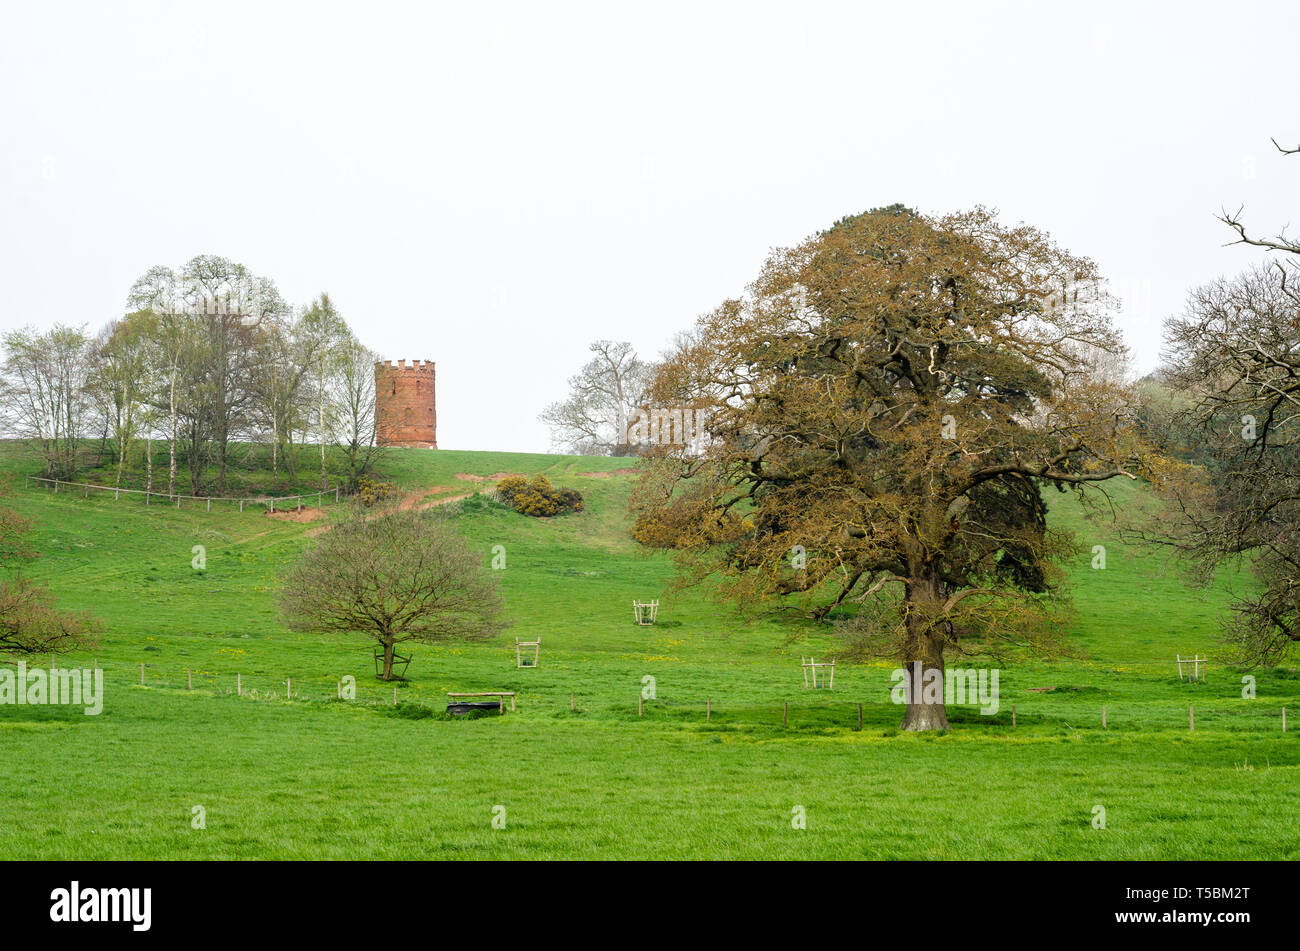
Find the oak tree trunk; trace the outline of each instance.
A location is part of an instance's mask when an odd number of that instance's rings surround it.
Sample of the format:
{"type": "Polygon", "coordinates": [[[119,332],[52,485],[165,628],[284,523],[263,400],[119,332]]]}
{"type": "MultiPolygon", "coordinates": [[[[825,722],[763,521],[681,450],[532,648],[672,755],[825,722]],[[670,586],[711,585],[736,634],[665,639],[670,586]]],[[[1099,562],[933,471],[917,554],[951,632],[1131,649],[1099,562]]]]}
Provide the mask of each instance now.
{"type": "Polygon", "coordinates": [[[908,677],[907,703],[902,727],[906,731],[949,730],[944,699],[944,671],[942,631],[936,627],[936,608],[942,591],[938,579],[931,575],[912,578],[907,587],[905,619],[907,630],[904,658],[908,677]]]}

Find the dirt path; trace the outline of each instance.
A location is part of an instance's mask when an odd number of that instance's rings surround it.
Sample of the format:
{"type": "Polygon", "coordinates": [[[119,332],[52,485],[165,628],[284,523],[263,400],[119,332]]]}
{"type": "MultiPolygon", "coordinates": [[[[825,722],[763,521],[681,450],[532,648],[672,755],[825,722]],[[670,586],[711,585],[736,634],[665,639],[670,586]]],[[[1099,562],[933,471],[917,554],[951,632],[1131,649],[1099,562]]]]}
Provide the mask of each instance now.
{"type": "MultiPolygon", "coordinates": [[[[452,487],[439,487],[432,490],[423,490],[406,493],[398,504],[398,509],[403,511],[427,509],[447,504],[467,498],[474,494],[473,492],[459,492],[455,494],[430,498],[438,491],[447,489],[452,487]]],[[[309,537],[315,537],[330,529],[329,524],[310,529],[305,533],[309,537]]]]}
{"type": "Polygon", "coordinates": [[[325,517],[324,509],[317,507],[304,507],[300,510],[296,509],[288,509],[265,513],[267,517],[276,520],[303,523],[315,521],[325,517]]]}
{"type": "Polygon", "coordinates": [[[456,473],[455,478],[462,480],[479,483],[488,482],[498,482],[507,478],[526,478],[526,474],[516,473],[497,472],[489,476],[483,476],[467,473],[456,473]]]}
{"type": "Polygon", "coordinates": [[[583,477],[603,479],[611,477],[615,475],[635,475],[640,474],[641,470],[637,468],[619,468],[619,469],[591,472],[581,472],[577,474],[583,477]]]}

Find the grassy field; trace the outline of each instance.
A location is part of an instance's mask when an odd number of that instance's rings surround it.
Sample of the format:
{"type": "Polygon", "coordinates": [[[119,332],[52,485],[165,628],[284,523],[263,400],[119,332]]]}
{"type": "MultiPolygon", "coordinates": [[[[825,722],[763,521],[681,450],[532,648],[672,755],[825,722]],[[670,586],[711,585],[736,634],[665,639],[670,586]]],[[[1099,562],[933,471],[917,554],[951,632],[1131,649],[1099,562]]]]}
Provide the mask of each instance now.
{"type": "Polygon", "coordinates": [[[7,858],[1144,858],[1300,858],[1300,746],[1296,732],[1281,733],[1281,706],[1300,714],[1300,671],[1258,672],[1258,699],[1241,699],[1241,674],[1215,664],[1203,685],[1178,682],[1174,654],[1212,653],[1225,593],[1187,589],[1174,569],[1138,557],[1067,497],[1053,497],[1051,519],[1107,550],[1107,568],[1093,571],[1085,554],[1070,571],[1078,614],[1068,635],[1077,656],[1050,663],[1024,659],[1001,670],[1001,711],[990,718],[969,707],[949,710],[955,729],[942,735],[902,735],[888,693],[891,664],[838,665],[834,691],[804,691],[799,656],[836,650],[826,631],[787,615],[746,619],[697,593],[667,593],[668,561],[639,552],[626,534],[627,460],[517,454],[411,450],[390,454],[387,473],[419,502],[446,502],[486,562],[499,544],[507,556],[502,582],[513,626],[497,643],[415,648],[408,681],[397,690],[375,681],[368,640],[291,634],[278,623],[273,600],[279,572],[336,513],[327,505],[314,522],[272,518],[260,511],[162,505],[22,487],[33,467],[11,453],[0,464],[18,477],[10,505],[35,521],[38,558],[24,570],[49,582],[64,607],[90,609],[108,622],[94,661],[106,671],[106,700],[99,717],[66,707],[1,706],[0,856],[7,858]],[[584,492],[585,512],[551,520],[527,519],[475,494],[503,473],[537,473],[584,492]],[[501,718],[442,719],[447,690],[518,690],[518,710],[501,718]],[[542,637],[541,667],[517,671],[512,640],[542,637]],[[659,625],[642,629],[631,622],[634,597],[662,599],[659,625]],[[357,678],[357,700],[336,700],[336,683],[347,674],[357,678]],[[637,698],[648,675],[657,691],[638,718],[637,698]],[[195,545],[206,549],[206,570],[191,567],[195,545]],[[206,828],[191,827],[195,806],[205,810],[206,828]],[[1105,808],[1106,829],[1092,827],[1096,806],[1105,808]],[[1188,704],[1196,705],[1196,731],[1188,731],[1188,704]],[[807,828],[791,824],[801,807],[807,828]]]}

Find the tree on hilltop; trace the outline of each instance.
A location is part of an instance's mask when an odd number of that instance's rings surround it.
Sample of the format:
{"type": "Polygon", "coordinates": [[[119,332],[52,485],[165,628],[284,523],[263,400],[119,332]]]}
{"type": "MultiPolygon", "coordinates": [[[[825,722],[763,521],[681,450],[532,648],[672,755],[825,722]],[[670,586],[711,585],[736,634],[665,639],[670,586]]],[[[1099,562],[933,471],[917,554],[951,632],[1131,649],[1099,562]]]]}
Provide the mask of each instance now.
{"type": "Polygon", "coordinates": [[[552,404],[538,417],[551,427],[553,444],[558,448],[576,454],[626,456],[636,452],[629,439],[629,423],[636,416],[644,398],[645,387],[652,369],[651,365],[640,359],[630,343],[598,339],[588,349],[595,355],[569,380],[570,394],[564,400],[552,404]]]}

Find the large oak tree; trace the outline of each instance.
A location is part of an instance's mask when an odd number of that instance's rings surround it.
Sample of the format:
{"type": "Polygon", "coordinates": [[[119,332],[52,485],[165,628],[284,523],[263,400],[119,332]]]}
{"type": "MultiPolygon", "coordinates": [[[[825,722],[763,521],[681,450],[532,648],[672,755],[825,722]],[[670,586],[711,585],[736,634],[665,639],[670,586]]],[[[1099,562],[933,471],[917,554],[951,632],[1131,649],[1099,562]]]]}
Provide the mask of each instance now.
{"type": "MultiPolygon", "coordinates": [[[[1002,227],[986,209],[933,218],[896,205],[842,220],[796,247],[774,252],[744,297],[723,302],[661,367],[650,391],[653,404],[705,409],[709,423],[704,447],[662,447],[634,496],[635,534],[644,544],[674,549],[688,579],[718,578],[722,594],[747,603],[792,596],[803,599],[818,617],[857,604],[898,659],[941,677],[947,652],[986,653],[1006,641],[1048,647],[1040,606],[1052,585],[1054,564],[1073,549],[1068,539],[1048,529],[1043,487],[1082,488],[1136,472],[1142,455],[1127,388],[1104,371],[1123,347],[1111,323],[1095,265],[1056,246],[1045,234],[1028,226],[1002,227]]],[[[902,725],[912,731],[947,727],[946,708],[921,691],[911,691],[902,725]]]]}

